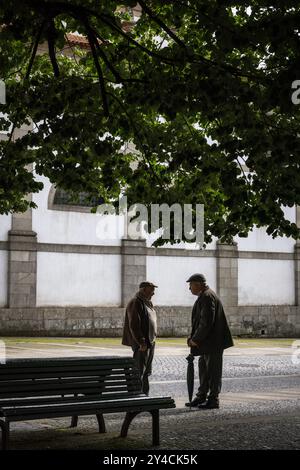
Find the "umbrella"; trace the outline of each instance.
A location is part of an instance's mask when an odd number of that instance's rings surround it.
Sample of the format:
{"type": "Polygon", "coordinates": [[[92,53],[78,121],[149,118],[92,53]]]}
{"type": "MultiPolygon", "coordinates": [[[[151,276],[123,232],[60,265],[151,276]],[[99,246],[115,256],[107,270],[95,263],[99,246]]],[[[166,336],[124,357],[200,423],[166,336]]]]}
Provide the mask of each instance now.
{"type": "Polygon", "coordinates": [[[194,365],[193,360],[194,362],[194,355],[190,353],[186,359],[188,361],[187,372],[187,386],[189,399],[189,403],[191,403],[193,395],[194,385],[194,365]]]}

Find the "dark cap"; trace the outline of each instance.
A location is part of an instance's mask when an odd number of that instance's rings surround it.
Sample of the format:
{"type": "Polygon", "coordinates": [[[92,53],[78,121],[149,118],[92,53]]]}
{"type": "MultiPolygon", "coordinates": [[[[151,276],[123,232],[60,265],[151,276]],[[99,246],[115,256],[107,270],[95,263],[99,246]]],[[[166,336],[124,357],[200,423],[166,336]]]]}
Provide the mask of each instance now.
{"type": "Polygon", "coordinates": [[[187,281],[185,282],[200,282],[206,284],[206,279],[204,275],[199,273],[194,273],[196,274],[191,275],[187,281]]]}
{"type": "Polygon", "coordinates": [[[140,283],[139,287],[140,289],[146,287],[153,287],[157,288],[159,286],[157,286],[152,283],[147,281],[144,281],[140,283]]]}

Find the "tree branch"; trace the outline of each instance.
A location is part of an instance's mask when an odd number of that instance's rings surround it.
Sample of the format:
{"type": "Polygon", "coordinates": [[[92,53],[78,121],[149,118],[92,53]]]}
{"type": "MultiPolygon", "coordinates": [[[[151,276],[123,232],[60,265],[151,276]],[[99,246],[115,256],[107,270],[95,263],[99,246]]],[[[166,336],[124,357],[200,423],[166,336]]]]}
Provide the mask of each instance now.
{"type": "Polygon", "coordinates": [[[59,77],[60,74],[58,65],[56,57],[55,47],[55,43],[56,31],[54,21],[52,17],[47,28],[47,33],[48,45],[49,55],[52,65],[55,77],[59,77]]]}
{"type": "Polygon", "coordinates": [[[104,62],[108,68],[112,73],[116,79],[117,83],[122,83],[123,81],[122,77],[112,64],[109,61],[106,55],[102,49],[101,48],[97,39],[98,36],[100,40],[100,38],[97,32],[92,28],[90,26],[87,22],[86,25],[85,25],[87,29],[94,38],[94,43],[100,56],[101,56],[104,62]]]}
{"type": "Polygon", "coordinates": [[[99,80],[100,87],[100,91],[102,96],[103,107],[104,111],[104,114],[107,118],[109,115],[109,111],[105,86],[104,79],[100,63],[99,63],[96,49],[94,41],[95,41],[95,38],[92,32],[88,29],[87,34],[93,57],[98,76],[99,80]]]}
{"type": "Polygon", "coordinates": [[[31,56],[28,67],[26,72],[25,79],[26,80],[29,78],[30,74],[33,64],[36,54],[40,39],[43,31],[47,23],[47,21],[45,18],[41,25],[35,40],[31,56]]]}
{"type": "Polygon", "coordinates": [[[181,40],[180,40],[174,32],[169,28],[167,26],[163,21],[158,18],[152,10],[148,7],[144,1],[140,0],[139,1],[139,3],[150,18],[160,26],[176,43],[182,47],[187,50],[186,44],[181,40]]]}

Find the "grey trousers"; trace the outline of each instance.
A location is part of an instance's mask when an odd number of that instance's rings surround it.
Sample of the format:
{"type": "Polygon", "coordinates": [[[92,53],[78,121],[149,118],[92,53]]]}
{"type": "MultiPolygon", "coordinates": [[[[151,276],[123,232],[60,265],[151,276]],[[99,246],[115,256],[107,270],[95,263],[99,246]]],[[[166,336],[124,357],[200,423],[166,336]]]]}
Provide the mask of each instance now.
{"type": "Polygon", "coordinates": [[[144,352],[138,350],[140,349],[132,347],[133,351],[133,357],[135,361],[137,367],[140,373],[140,377],[142,386],[142,392],[148,395],[149,393],[149,377],[152,372],[152,365],[154,354],[155,347],[155,343],[144,352]]]}
{"type": "Polygon", "coordinates": [[[200,384],[196,397],[206,398],[207,397],[209,401],[217,400],[222,386],[222,378],[223,356],[223,351],[207,354],[199,356],[198,366],[199,370],[199,376],[200,384]]]}

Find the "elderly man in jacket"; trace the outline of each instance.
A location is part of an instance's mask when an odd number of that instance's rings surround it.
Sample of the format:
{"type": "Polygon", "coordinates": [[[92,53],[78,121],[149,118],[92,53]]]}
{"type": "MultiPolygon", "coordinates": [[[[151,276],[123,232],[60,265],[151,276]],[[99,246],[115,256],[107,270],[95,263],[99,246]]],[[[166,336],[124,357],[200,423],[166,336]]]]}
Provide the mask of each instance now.
{"type": "Polygon", "coordinates": [[[157,332],[157,317],[151,299],[157,286],[150,282],[144,281],[139,286],[139,290],[134,297],[129,302],[126,309],[122,343],[124,345],[132,346],[134,360],[139,371],[142,384],[142,390],[147,396],[149,393],[149,377],[152,372],[152,363],[154,355],[155,343],[157,332]]]}
{"type": "Polygon", "coordinates": [[[221,390],[222,378],[223,354],[224,349],[233,346],[233,340],[227,322],[222,304],[215,292],[210,289],[206,282],[205,275],[197,273],[193,275],[186,281],[190,283],[190,289],[192,293],[198,297],[193,307],[192,314],[192,331],[187,341],[193,355],[199,357],[199,374],[200,386],[194,400],[190,403],[186,403],[186,406],[193,406],[204,409],[215,409],[219,408],[219,394],[221,390]]]}

